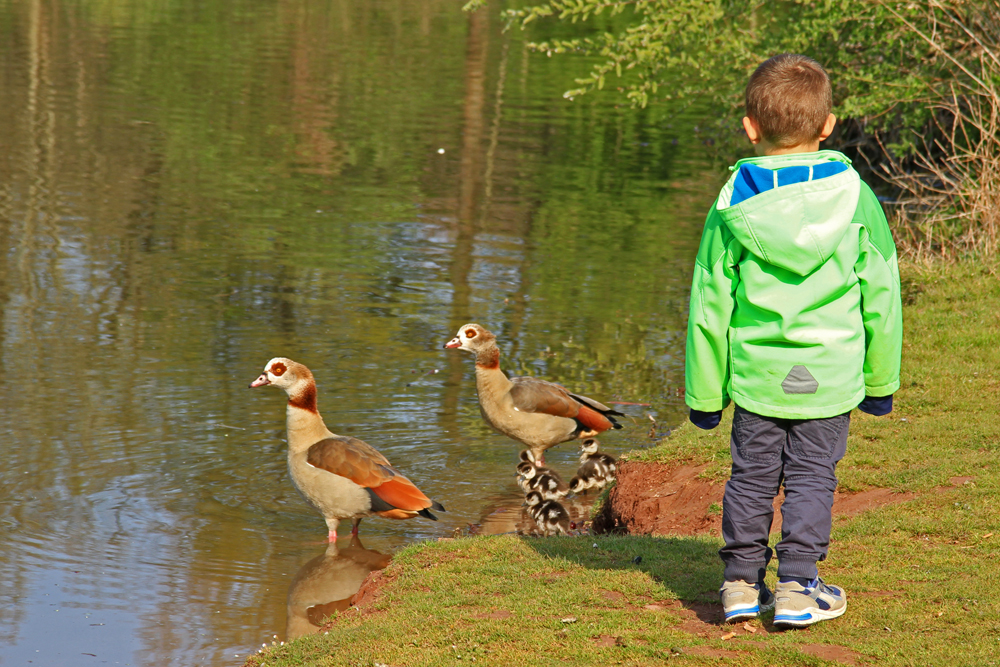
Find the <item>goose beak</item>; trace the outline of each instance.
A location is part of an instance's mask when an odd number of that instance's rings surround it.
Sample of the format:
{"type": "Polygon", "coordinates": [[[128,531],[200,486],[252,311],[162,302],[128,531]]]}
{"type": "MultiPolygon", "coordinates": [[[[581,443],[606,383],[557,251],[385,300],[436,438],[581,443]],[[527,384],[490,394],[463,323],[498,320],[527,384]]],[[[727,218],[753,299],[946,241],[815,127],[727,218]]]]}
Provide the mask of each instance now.
{"type": "Polygon", "coordinates": [[[442,347],[447,348],[456,348],[461,347],[461,342],[458,336],[456,336],[442,347]]]}
{"type": "Polygon", "coordinates": [[[249,388],[254,388],[264,386],[271,384],[269,379],[267,377],[266,373],[262,373],[257,379],[250,383],[249,388]]]}

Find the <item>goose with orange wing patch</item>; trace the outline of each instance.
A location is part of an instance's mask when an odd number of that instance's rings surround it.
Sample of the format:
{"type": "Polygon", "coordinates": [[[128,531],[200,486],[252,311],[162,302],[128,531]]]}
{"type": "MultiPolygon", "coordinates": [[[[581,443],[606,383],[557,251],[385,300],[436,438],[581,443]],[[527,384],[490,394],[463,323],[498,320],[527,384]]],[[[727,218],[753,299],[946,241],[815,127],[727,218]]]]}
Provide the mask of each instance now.
{"type": "Polygon", "coordinates": [[[356,438],[334,434],[326,426],[317,408],[317,390],[313,375],[306,366],[286,358],[277,357],[268,362],[263,373],[250,384],[251,388],[272,385],[283,389],[288,397],[286,416],[288,440],[288,464],[293,483],[304,498],[322,514],[328,526],[328,541],[336,541],[339,522],[346,519],[353,520],[352,535],[356,535],[362,518],[374,515],[396,519],[407,519],[420,516],[436,521],[430,510],[445,511],[441,504],[430,499],[407,478],[394,468],[384,456],[369,444],[356,438]]]}
{"type": "Polygon", "coordinates": [[[545,450],[562,442],[595,436],[605,430],[622,428],[614,418],[624,415],[588,397],[573,393],[558,384],[532,377],[507,377],[500,368],[500,354],[495,335],[478,324],[470,323],[460,328],[456,336],[443,347],[466,350],[476,356],[476,381],[481,413],[485,421],[495,430],[526,445],[531,450],[535,463],[543,466],[545,450]]]}

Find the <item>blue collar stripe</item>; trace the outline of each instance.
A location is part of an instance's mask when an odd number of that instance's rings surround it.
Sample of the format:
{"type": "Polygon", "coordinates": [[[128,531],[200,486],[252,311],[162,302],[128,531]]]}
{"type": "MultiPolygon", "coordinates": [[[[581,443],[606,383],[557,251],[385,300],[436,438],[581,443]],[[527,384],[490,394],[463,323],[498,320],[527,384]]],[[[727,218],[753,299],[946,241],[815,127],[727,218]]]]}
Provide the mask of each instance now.
{"type": "Polygon", "coordinates": [[[730,202],[730,206],[734,206],[756,195],[778,187],[830,177],[847,170],[848,166],[842,162],[831,161],[809,166],[796,166],[786,167],[775,171],[749,163],[741,165],[734,183],[734,189],[730,202]]]}

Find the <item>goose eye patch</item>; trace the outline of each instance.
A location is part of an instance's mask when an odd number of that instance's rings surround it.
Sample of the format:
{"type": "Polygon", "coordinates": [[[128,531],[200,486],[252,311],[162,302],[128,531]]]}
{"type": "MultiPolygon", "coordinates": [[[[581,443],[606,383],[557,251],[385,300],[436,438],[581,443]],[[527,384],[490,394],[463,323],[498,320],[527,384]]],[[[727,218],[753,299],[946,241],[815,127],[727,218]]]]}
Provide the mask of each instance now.
{"type": "Polygon", "coordinates": [[[286,370],[286,366],[281,363],[276,363],[271,367],[270,372],[274,375],[279,377],[284,374],[286,370]]]}
{"type": "Polygon", "coordinates": [[[465,336],[468,338],[472,338],[476,336],[477,332],[473,329],[470,328],[465,331],[465,336]]]}

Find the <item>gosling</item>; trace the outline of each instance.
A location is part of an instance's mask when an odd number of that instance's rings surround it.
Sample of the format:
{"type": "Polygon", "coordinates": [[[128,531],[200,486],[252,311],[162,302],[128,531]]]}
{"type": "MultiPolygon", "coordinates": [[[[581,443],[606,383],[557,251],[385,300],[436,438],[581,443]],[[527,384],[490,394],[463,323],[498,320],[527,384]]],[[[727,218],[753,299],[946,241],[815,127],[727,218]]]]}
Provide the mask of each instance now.
{"type": "Polygon", "coordinates": [[[539,492],[533,491],[528,493],[525,500],[530,515],[543,536],[568,535],[570,527],[570,520],[567,510],[556,500],[545,500],[539,492]]]}
{"type": "Polygon", "coordinates": [[[599,442],[595,439],[591,438],[584,441],[581,447],[580,465],[575,476],[570,481],[569,490],[575,493],[585,493],[591,489],[600,490],[616,478],[617,467],[615,458],[609,455],[599,452],[599,442]]]}
{"type": "Polygon", "coordinates": [[[566,496],[568,492],[568,487],[558,475],[540,472],[536,467],[523,461],[517,468],[521,488],[525,493],[536,492],[545,500],[558,500],[566,496]]]}

